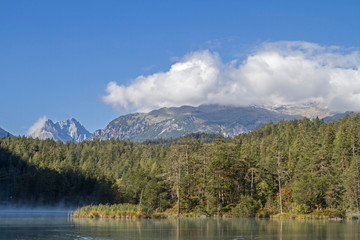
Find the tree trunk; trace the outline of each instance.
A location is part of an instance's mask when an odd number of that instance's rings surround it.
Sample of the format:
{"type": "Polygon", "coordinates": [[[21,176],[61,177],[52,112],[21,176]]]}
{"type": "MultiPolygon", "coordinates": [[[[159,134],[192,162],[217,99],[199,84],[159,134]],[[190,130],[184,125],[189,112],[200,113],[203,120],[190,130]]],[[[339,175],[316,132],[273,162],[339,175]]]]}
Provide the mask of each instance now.
{"type": "Polygon", "coordinates": [[[289,149],[289,169],[291,169],[291,157],[290,146],[289,149]]]}
{"type": "Polygon", "coordinates": [[[352,148],[352,155],[354,158],[355,154],[355,144],[353,141],[352,148]]]}
{"type": "Polygon", "coordinates": [[[251,178],[251,196],[253,199],[253,189],[254,175],[254,170],[252,167],[251,178]]]}
{"type": "Polygon", "coordinates": [[[185,152],[186,167],[187,183],[187,194],[189,198],[190,195],[190,191],[191,193],[190,188],[189,173],[189,160],[188,149],[188,145],[186,145],[185,152]]]}
{"type": "Polygon", "coordinates": [[[205,149],[204,155],[203,166],[203,179],[204,181],[203,186],[202,197],[205,198],[206,188],[206,180],[207,176],[206,175],[207,159],[207,154],[205,149]]]}
{"type": "Polygon", "coordinates": [[[360,183],[358,179],[357,182],[357,191],[356,195],[357,205],[357,213],[359,216],[359,197],[360,183]]]}
{"type": "Polygon", "coordinates": [[[277,160],[278,166],[278,181],[279,189],[280,205],[280,213],[283,213],[282,204],[282,199],[281,184],[281,178],[280,163],[280,152],[278,152],[278,156],[277,160]]]}
{"type": "Polygon", "coordinates": [[[180,214],[180,195],[181,179],[181,166],[179,162],[178,169],[178,177],[177,181],[178,179],[177,190],[177,215],[179,218],[180,214]]]}
{"type": "Polygon", "coordinates": [[[357,209],[357,213],[359,216],[359,196],[360,188],[359,173],[359,165],[358,158],[355,158],[356,164],[356,179],[357,185],[356,194],[355,192],[356,196],[357,209]]]}

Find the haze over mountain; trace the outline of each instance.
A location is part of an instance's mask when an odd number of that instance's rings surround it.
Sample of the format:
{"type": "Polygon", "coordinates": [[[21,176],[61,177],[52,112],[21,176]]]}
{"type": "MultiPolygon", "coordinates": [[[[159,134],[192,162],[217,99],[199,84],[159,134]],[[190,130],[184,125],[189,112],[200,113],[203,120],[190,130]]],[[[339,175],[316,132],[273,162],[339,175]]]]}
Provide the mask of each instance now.
{"type": "Polygon", "coordinates": [[[46,117],[41,118],[29,129],[28,134],[30,137],[42,139],[50,139],[59,140],[63,142],[72,141],[76,143],[89,139],[91,133],[85,129],[85,127],[80,124],[76,119],[72,118],[65,121],[54,122],[46,117]]]}
{"type": "Polygon", "coordinates": [[[5,138],[9,135],[11,136],[9,137],[13,137],[14,136],[5,130],[1,128],[0,129],[0,138],[5,138]]]}

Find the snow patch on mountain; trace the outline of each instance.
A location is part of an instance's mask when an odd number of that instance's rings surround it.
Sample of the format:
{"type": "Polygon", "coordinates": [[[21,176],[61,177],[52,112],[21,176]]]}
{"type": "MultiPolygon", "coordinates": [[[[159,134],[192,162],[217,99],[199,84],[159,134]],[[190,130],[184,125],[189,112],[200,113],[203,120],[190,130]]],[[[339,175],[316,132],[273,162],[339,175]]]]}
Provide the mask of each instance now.
{"type": "Polygon", "coordinates": [[[309,119],[313,119],[317,117],[321,119],[327,117],[335,115],[336,113],[331,111],[325,106],[318,102],[314,101],[309,101],[301,103],[284,105],[257,105],[257,107],[259,107],[275,112],[288,115],[298,115],[309,118],[309,119]]]}

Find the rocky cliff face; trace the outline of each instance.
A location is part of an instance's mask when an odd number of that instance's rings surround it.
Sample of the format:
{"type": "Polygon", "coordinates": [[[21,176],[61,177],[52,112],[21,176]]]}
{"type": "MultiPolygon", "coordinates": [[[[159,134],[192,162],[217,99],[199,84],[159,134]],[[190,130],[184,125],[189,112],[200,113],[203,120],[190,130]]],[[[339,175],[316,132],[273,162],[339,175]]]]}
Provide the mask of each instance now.
{"type": "Polygon", "coordinates": [[[52,120],[48,119],[41,120],[32,126],[28,132],[30,137],[42,139],[50,139],[59,140],[63,142],[72,141],[77,143],[89,139],[92,134],[86,130],[84,126],[82,126],[76,119],[72,118],[65,121],[53,122],[52,120]]]}
{"type": "Polygon", "coordinates": [[[164,108],[146,113],[135,113],[122,116],[111,121],[105,129],[95,131],[91,138],[104,140],[112,138],[119,139],[128,139],[134,141],[144,141],[149,139],[170,138],[175,138],[183,136],[187,134],[196,132],[217,133],[220,128],[224,136],[232,137],[242,133],[250,131],[270,121],[277,122],[281,120],[288,120],[301,117],[302,116],[292,116],[257,107],[240,107],[213,105],[203,105],[198,107],[184,106],[176,108],[164,108]]]}

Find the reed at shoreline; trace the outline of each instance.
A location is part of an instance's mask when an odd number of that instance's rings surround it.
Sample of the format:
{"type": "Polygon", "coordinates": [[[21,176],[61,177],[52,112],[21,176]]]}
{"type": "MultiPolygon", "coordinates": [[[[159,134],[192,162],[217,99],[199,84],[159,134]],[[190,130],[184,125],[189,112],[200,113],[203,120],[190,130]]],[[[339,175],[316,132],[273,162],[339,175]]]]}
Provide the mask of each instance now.
{"type": "Polygon", "coordinates": [[[100,204],[98,205],[90,205],[82,207],[76,210],[72,215],[72,217],[85,218],[111,218],[134,219],[155,218],[166,218],[167,215],[160,213],[153,213],[147,208],[142,206],[130,204],[119,204],[107,205],[100,204]]]}

